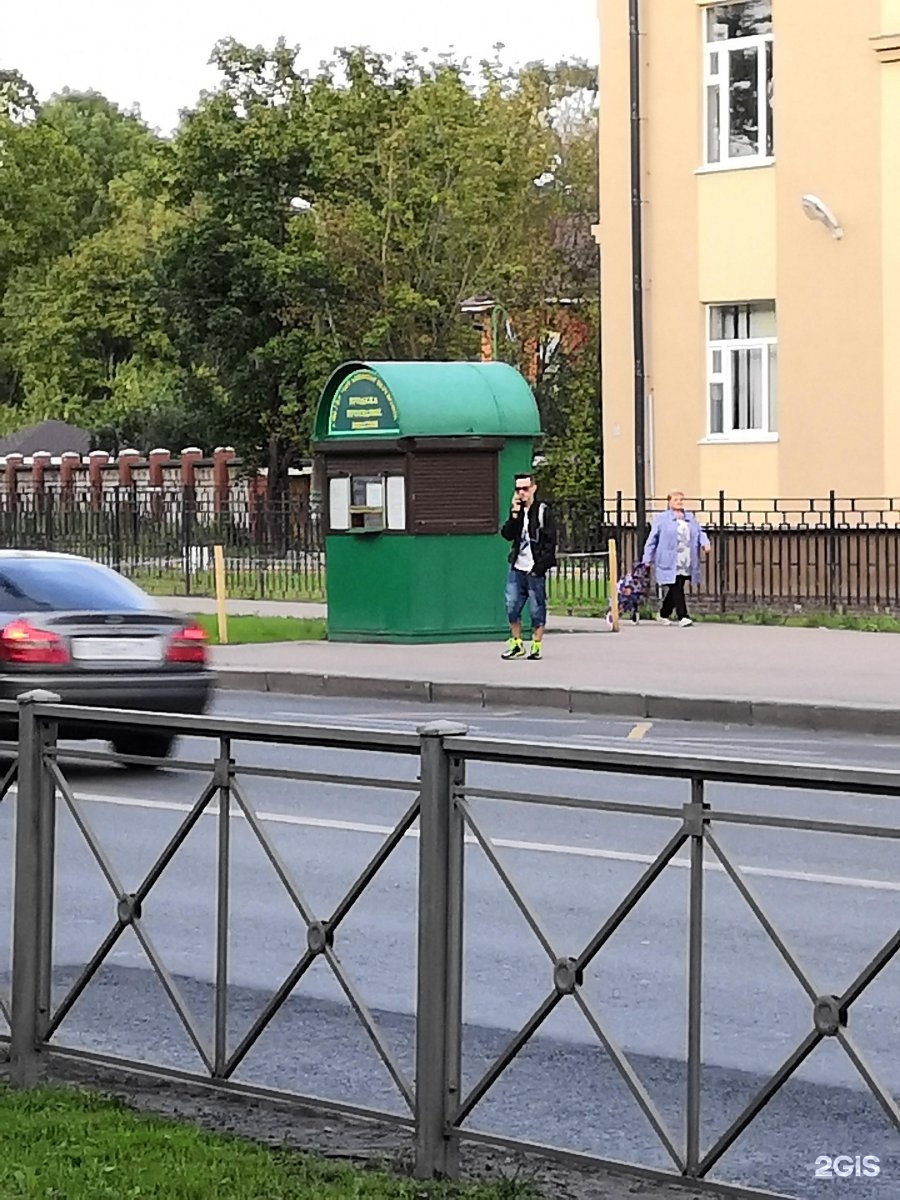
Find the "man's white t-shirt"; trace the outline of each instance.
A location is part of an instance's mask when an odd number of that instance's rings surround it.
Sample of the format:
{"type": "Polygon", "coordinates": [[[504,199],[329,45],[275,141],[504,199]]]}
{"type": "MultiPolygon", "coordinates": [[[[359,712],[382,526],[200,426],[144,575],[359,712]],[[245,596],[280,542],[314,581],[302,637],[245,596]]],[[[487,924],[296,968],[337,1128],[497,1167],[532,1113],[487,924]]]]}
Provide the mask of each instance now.
{"type": "Polygon", "coordinates": [[[516,570],[530,573],[534,567],[534,561],[529,532],[529,510],[525,509],[523,524],[518,556],[514,565],[516,570]]]}

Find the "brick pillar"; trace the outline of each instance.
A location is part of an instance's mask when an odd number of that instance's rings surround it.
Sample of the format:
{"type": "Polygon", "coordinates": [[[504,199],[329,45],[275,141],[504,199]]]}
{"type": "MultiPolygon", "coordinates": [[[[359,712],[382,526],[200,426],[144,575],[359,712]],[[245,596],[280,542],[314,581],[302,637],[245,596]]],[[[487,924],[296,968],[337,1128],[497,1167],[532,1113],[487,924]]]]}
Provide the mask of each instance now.
{"type": "Polygon", "coordinates": [[[103,479],[104,469],[110,461],[110,456],[107,452],[96,450],[89,455],[89,477],[92,507],[96,510],[100,510],[103,505],[103,479]]]}
{"type": "Polygon", "coordinates": [[[14,513],[18,508],[19,492],[18,486],[19,478],[19,472],[24,460],[22,454],[12,453],[6,456],[5,477],[8,509],[14,513]]]}
{"type": "Polygon", "coordinates": [[[45,475],[47,467],[52,463],[52,455],[44,450],[33,453],[32,460],[32,484],[35,512],[43,514],[47,508],[47,496],[45,475]]]}
{"type": "Polygon", "coordinates": [[[235,459],[236,455],[233,447],[217,447],[214,452],[214,510],[216,514],[228,511],[230,506],[230,486],[231,476],[230,465],[235,459]]]}
{"type": "Polygon", "coordinates": [[[61,457],[59,475],[61,490],[66,489],[70,491],[74,489],[76,471],[81,466],[81,456],[76,452],[70,451],[64,453],[61,457]]]}
{"type": "Polygon", "coordinates": [[[33,454],[32,459],[32,474],[33,488],[36,493],[43,491],[45,484],[44,478],[46,469],[52,462],[52,457],[50,453],[45,451],[38,451],[33,454]]]}
{"type": "Polygon", "coordinates": [[[131,449],[124,449],[118,455],[117,460],[119,471],[118,482],[120,487],[131,487],[133,483],[133,478],[132,469],[133,465],[141,460],[141,456],[138,451],[131,449]]]}
{"type": "Polygon", "coordinates": [[[181,464],[182,481],[183,486],[192,488],[196,486],[195,471],[196,463],[203,460],[203,454],[202,450],[196,447],[189,447],[182,450],[180,458],[181,464]]]}
{"type": "Polygon", "coordinates": [[[71,512],[75,503],[75,475],[81,464],[81,456],[76,452],[66,452],[61,456],[59,472],[60,490],[60,508],[66,512],[71,512]]]}
{"type": "Polygon", "coordinates": [[[172,456],[170,451],[166,448],[158,448],[151,451],[148,457],[148,481],[151,492],[151,510],[155,520],[162,520],[165,514],[164,481],[164,467],[170,463],[172,456]]]}
{"type": "MultiPolygon", "coordinates": [[[[117,504],[117,527],[119,550],[130,543],[132,556],[138,551],[139,531],[136,490],[134,486],[133,465],[141,461],[141,454],[135,449],[124,449],[117,455],[118,475],[117,504]]],[[[120,554],[117,558],[117,568],[121,570],[121,559],[120,554]]]]}
{"type": "Polygon", "coordinates": [[[164,480],[163,469],[171,460],[171,452],[164,448],[158,448],[151,451],[148,457],[148,473],[150,486],[162,488],[164,480]]]}
{"type": "Polygon", "coordinates": [[[180,458],[181,466],[183,504],[185,512],[185,530],[192,529],[197,516],[196,464],[203,460],[203,451],[196,447],[189,447],[182,450],[180,458]]]}

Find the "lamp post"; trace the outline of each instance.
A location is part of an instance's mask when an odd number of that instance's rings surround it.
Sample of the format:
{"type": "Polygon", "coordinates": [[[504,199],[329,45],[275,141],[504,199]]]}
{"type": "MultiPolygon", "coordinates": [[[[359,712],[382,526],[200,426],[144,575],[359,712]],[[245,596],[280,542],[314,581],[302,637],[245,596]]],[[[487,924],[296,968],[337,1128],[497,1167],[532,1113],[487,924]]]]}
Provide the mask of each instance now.
{"type": "MultiPolygon", "coordinates": [[[[516,338],[508,311],[488,294],[472,296],[460,303],[460,311],[472,316],[474,323],[479,326],[484,334],[486,317],[490,314],[491,348],[492,361],[499,361],[500,330],[501,322],[505,322],[506,340],[515,343],[516,338]]],[[[485,359],[482,345],[482,359],[485,359]]]]}

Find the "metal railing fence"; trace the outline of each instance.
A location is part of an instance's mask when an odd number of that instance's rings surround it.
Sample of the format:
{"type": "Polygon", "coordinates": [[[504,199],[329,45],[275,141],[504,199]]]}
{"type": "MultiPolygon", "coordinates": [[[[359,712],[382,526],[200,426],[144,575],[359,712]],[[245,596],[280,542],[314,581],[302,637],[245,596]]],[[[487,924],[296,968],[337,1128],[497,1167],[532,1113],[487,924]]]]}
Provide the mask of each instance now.
{"type": "Polygon", "coordinates": [[[88,713],[57,704],[47,694],[33,693],[20,699],[17,759],[0,784],[0,796],[15,797],[16,818],[11,995],[2,1008],[10,1026],[11,1078],[21,1088],[36,1084],[50,1053],[131,1069],[141,1065],[126,1057],[57,1047],[56,1036],[125,931],[132,930],[202,1063],[202,1071],[183,1078],[203,1078],[210,1086],[240,1090],[234,1073],[315,962],[326,963],[392,1080],[405,1110],[401,1115],[303,1097],[303,1104],[380,1118],[409,1130],[415,1139],[415,1171],[420,1178],[456,1176],[460,1144],[468,1140],[532,1150],[535,1146],[468,1129],[469,1118],[561,1004],[577,1006],[669,1159],[668,1171],[624,1164],[654,1177],[703,1182],[820,1044],[830,1040],[844,1051],[892,1130],[900,1132],[900,1106],[852,1031],[854,1006],[900,951],[900,924],[844,987],[834,991],[802,962],[722,840],[728,828],[835,835],[898,845],[900,826],[859,819],[806,818],[714,803],[710,784],[900,799],[900,771],[681,755],[636,749],[618,750],[471,737],[461,723],[435,722],[417,734],[205,717],[183,717],[105,710],[88,713]],[[704,1142],[703,1100],[703,1056],[705,891],[710,868],[726,875],[807,999],[807,1031],[737,1116],[704,1142]],[[528,900],[474,806],[476,800],[671,822],[669,836],[575,954],[563,953],[528,900]],[[585,985],[586,973],[635,907],[672,865],[687,869],[686,1070],[680,1131],[670,1127],[585,985]],[[60,750],[57,734],[85,722],[111,730],[123,725],[211,739],[217,748],[213,761],[179,760],[178,767],[201,783],[176,830],[134,891],[121,880],[71,780],[67,763],[109,763],[104,751],[60,750]],[[542,949],[547,971],[544,998],[473,1085],[465,1087],[462,1066],[466,859],[478,847],[542,949]],[[285,787],[321,782],[340,789],[405,791],[409,805],[347,891],[327,913],[317,911],[247,795],[246,780],[263,775],[282,781],[285,787]],[[408,1073],[385,1038],[339,954],[344,921],[406,838],[416,838],[418,865],[415,1065],[408,1073]],[[231,842],[235,821],[246,823],[307,932],[293,965],[245,1034],[233,1045],[229,1038],[229,954],[231,842]],[[211,1041],[205,1039],[143,919],[159,880],[205,813],[216,821],[214,1018],[211,1041]],[[61,999],[53,999],[53,895],[58,860],[57,809],[67,811],[109,888],[108,930],[61,999]],[[689,791],[685,804],[651,803],[487,787],[468,778],[475,765],[609,776],[680,783],[689,791]],[[256,745],[359,752],[371,766],[366,775],[240,763],[235,750],[256,745]],[[383,754],[419,762],[419,778],[392,779],[376,768],[383,754]]]}
{"type": "MultiPolygon", "coordinates": [[[[827,612],[895,612],[900,606],[900,498],[845,498],[834,492],[823,498],[779,499],[733,498],[722,492],[713,497],[686,500],[712,542],[712,556],[703,562],[700,586],[693,592],[697,609],[728,614],[755,610],[827,612]]],[[[568,513],[569,541],[595,542],[607,534],[617,540],[622,567],[628,570],[641,555],[650,527],[637,527],[634,502],[618,492],[604,512],[586,505],[562,505],[568,513]]],[[[647,502],[651,517],[666,507],[665,497],[647,502]]]]}
{"type": "Polygon", "coordinates": [[[325,592],[324,543],[320,520],[301,499],[290,497],[275,499],[244,493],[222,502],[192,487],[164,490],[135,485],[107,487],[101,492],[46,488],[36,493],[0,493],[0,545],[6,548],[51,550],[88,556],[128,576],[147,589],[163,595],[214,596],[213,546],[223,545],[229,593],[239,599],[324,600],[325,592]]]}
{"type": "MultiPolygon", "coordinates": [[[[158,594],[214,596],[212,547],[223,544],[229,595],[237,599],[325,600],[326,579],[324,518],[299,497],[271,498],[245,493],[223,501],[193,487],[163,490],[131,483],[96,491],[46,487],[39,492],[0,492],[0,546],[64,551],[92,556],[158,594]]],[[[753,609],[870,612],[894,612],[900,604],[900,498],[844,498],[832,492],[825,498],[777,499],[732,498],[723,493],[688,502],[714,543],[693,602],[699,610],[742,613],[753,609]]],[[[603,611],[609,591],[607,546],[614,538],[622,571],[630,570],[642,551],[649,528],[637,529],[633,501],[617,492],[604,507],[598,502],[553,497],[559,531],[559,568],[550,575],[551,602],[574,611],[603,611]]],[[[649,501],[651,515],[665,506],[664,498],[649,501]]]]}

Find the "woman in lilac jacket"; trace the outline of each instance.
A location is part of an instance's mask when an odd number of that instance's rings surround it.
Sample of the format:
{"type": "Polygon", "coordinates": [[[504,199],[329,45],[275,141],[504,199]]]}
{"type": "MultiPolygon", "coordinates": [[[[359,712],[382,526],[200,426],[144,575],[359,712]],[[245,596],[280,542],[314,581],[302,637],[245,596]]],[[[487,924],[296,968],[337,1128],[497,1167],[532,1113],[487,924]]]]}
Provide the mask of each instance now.
{"type": "Polygon", "coordinates": [[[676,491],[668,494],[668,508],[656,517],[644,551],[643,561],[646,566],[654,564],[657,583],[667,587],[658,620],[664,624],[670,624],[673,611],[681,626],[690,626],[692,622],[688,615],[684,588],[689,579],[694,585],[699,584],[701,554],[708,555],[710,551],[709,539],[692,512],[684,510],[684,493],[676,491]]]}

